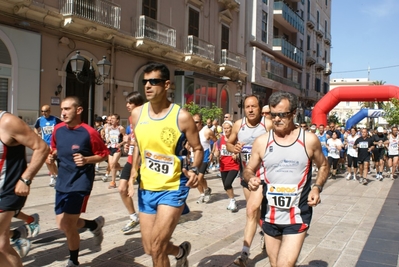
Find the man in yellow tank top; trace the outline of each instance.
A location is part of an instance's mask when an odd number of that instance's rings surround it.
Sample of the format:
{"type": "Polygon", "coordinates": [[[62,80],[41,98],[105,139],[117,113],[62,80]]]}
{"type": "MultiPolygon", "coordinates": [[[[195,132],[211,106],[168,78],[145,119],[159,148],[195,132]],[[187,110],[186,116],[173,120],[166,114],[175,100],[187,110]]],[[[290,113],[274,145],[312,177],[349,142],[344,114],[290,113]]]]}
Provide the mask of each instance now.
{"type": "MultiPolygon", "coordinates": [[[[144,70],[143,84],[146,97],[149,102],[137,108],[132,111],[132,124],[141,158],[140,179],[138,194],[142,240],[144,251],[152,257],[154,267],[161,266],[170,266],[168,255],[174,255],[176,259],[176,266],[189,266],[187,258],[191,249],[191,244],[185,240],[179,247],[169,242],[185,206],[185,202],[188,196],[189,189],[198,185],[198,176],[192,171],[186,169],[184,164],[187,153],[184,148],[184,143],[188,142],[195,152],[193,167],[199,167],[203,156],[203,151],[199,138],[198,131],[190,114],[167,99],[167,92],[171,84],[169,70],[164,64],[153,63],[148,65],[144,70]]],[[[137,176],[137,164],[134,160],[130,181],[134,181],[137,176]]],[[[130,195],[134,190],[129,190],[130,195]]]]}

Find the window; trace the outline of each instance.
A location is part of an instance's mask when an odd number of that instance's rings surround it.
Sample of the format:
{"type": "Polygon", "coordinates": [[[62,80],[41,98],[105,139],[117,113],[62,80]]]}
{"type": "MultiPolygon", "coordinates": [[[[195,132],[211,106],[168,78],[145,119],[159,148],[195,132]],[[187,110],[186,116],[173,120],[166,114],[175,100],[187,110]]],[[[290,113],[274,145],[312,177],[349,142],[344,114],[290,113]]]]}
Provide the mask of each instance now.
{"type": "Polygon", "coordinates": [[[0,78],[0,110],[8,110],[8,78],[0,78]]]}
{"type": "Polygon", "coordinates": [[[142,5],[143,15],[144,15],[156,20],[157,20],[157,0],[143,0],[143,7],[142,5]]]}
{"type": "Polygon", "coordinates": [[[302,50],[303,50],[303,41],[301,38],[299,42],[300,44],[299,48],[302,50]]]}
{"type": "Polygon", "coordinates": [[[306,75],[306,90],[309,90],[310,88],[310,75],[308,72],[306,75]]]}
{"type": "Polygon", "coordinates": [[[227,26],[223,25],[222,24],[221,41],[221,49],[227,49],[228,51],[229,47],[229,28],[227,26]]]}
{"type": "Polygon", "coordinates": [[[325,21],[325,26],[324,24],[325,28],[325,33],[328,33],[328,23],[329,22],[325,21]]]}
{"type": "Polygon", "coordinates": [[[273,36],[274,38],[278,38],[279,36],[279,29],[277,27],[273,27],[273,36]]]}
{"type": "Polygon", "coordinates": [[[309,35],[307,35],[307,50],[311,50],[311,36],[309,35]]]}
{"type": "Polygon", "coordinates": [[[262,14],[262,41],[266,43],[267,43],[267,13],[263,11],[262,14]]]}
{"type": "Polygon", "coordinates": [[[189,20],[188,31],[188,35],[192,35],[198,37],[199,37],[199,12],[196,10],[192,8],[189,8],[189,20]]]}
{"type": "Polygon", "coordinates": [[[263,0],[263,3],[267,5],[268,4],[268,0],[263,0]]]}
{"type": "Polygon", "coordinates": [[[320,92],[321,91],[321,87],[320,89],[321,85],[321,80],[319,78],[315,78],[315,90],[316,92],[320,92]]]}
{"type": "Polygon", "coordinates": [[[325,62],[328,62],[327,57],[327,50],[324,51],[324,56],[325,62]]]}

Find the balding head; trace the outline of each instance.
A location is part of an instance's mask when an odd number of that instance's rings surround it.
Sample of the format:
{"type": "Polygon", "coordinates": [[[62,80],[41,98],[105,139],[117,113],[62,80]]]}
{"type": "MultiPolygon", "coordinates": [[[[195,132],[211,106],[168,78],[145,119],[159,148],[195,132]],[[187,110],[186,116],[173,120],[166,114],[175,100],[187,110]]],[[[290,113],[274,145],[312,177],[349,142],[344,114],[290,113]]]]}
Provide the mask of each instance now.
{"type": "Polygon", "coordinates": [[[49,105],[43,105],[41,109],[41,113],[44,117],[48,118],[50,115],[51,110],[49,105]]]}

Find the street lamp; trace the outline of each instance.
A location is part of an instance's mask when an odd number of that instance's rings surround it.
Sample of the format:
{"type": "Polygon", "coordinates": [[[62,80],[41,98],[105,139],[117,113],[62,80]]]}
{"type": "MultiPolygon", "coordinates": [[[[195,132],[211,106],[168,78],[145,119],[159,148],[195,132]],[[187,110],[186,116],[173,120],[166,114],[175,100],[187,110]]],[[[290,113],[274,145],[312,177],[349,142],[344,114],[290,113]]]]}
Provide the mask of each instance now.
{"type": "Polygon", "coordinates": [[[92,99],[93,95],[93,87],[92,82],[94,81],[96,85],[100,85],[104,83],[105,78],[107,78],[109,74],[112,64],[107,60],[105,56],[97,64],[99,74],[98,78],[93,67],[93,59],[90,59],[90,66],[88,76],[83,76],[82,73],[84,65],[86,59],[80,55],[80,51],[76,51],[76,55],[70,58],[70,62],[72,71],[75,75],[78,81],[82,83],[89,81],[89,90],[88,113],[88,124],[91,125],[93,120],[92,116],[93,103],[92,99]]]}
{"type": "Polygon", "coordinates": [[[239,89],[237,93],[235,93],[235,99],[237,104],[240,109],[240,115],[242,118],[242,111],[244,103],[243,103],[246,96],[246,94],[242,92],[242,85],[243,85],[241,80],[238,80],[237,83],[238,89],[239,89]]]}

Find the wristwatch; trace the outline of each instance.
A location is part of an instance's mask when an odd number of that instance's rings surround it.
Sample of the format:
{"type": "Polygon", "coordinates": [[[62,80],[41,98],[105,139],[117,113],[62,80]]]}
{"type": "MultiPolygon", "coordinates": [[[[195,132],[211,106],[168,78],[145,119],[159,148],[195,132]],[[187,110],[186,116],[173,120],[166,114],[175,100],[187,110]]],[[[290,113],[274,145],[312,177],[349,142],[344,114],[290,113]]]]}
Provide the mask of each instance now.
{"type": "Polygon", "coordinates": [[[321,193],[323,191],[323,187],[317,184],[312,184],[311,187],[312,190],[315,186],[316,187],[319,189],[319,193],[321,193]]]}
{"type": "Polygon", "coordinates": [[[19,180],[20,180],[26,184],[28,186],[30,186],[32,182],[31,180],[28,180],[21,177],[19,180]]]}

